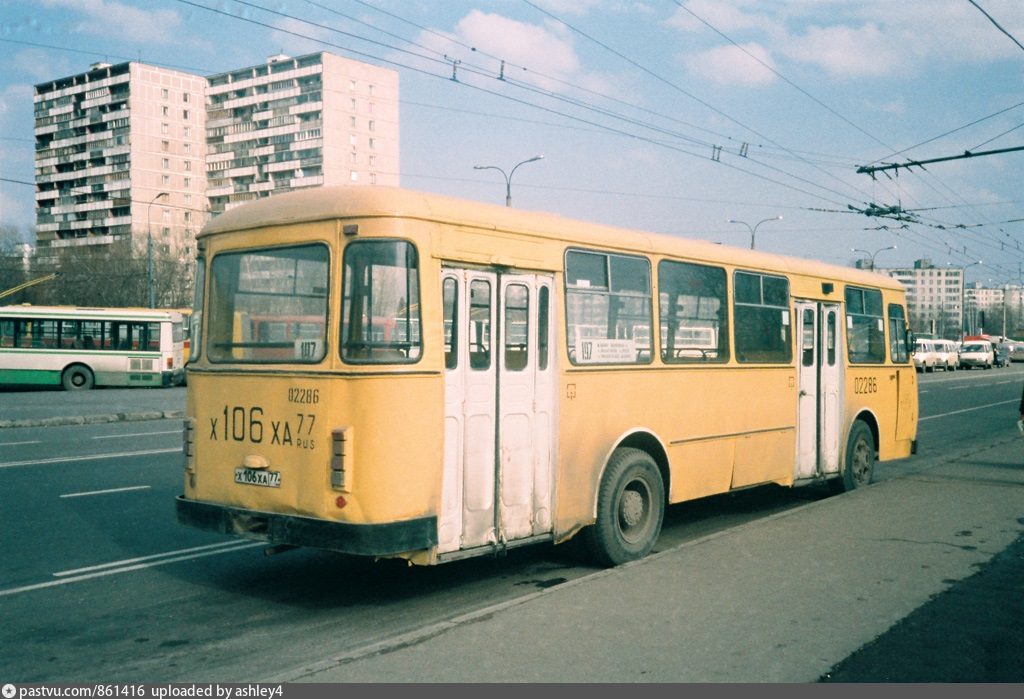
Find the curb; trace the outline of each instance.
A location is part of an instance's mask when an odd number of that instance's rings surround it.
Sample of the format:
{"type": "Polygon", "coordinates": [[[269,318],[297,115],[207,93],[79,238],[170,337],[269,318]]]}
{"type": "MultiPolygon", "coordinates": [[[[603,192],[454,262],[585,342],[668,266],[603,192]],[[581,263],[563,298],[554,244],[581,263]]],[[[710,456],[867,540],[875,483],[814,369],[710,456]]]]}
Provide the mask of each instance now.
{"type": "Polygon", "coordinates": [[[119,413],[104,415],[79,416],[17,419],[13,420],[0,420],[0,429],[9,428],[44,427],[139,421],[166,419],[184,418],[184,410],[177,410],[173,411],[145,411],[129,413],[119,413]]]}

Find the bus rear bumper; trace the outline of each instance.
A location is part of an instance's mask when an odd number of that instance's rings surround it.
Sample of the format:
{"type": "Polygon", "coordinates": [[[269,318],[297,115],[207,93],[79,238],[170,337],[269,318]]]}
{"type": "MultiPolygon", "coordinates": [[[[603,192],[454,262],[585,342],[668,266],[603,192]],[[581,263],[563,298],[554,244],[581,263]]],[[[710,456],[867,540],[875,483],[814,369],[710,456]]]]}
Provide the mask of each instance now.
{"type": "Polygon", "coordinates": [[[425,517],[384,524],[353,524],[289,515],[283,515],[231,507],[187,499],[179,495],[176,499],[177,520],[182,524],[205,530],[278,544],[326,549],[354,555],[381,556],[430,549],[437,545],[437,522],[434,516],[425,517]]]}

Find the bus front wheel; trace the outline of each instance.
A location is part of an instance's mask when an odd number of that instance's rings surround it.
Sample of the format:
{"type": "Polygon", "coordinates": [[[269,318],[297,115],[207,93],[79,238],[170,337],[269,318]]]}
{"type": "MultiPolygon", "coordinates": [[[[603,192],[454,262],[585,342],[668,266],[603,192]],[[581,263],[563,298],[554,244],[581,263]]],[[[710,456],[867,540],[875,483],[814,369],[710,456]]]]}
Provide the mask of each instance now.
{"type": "Polygon", "coordinates": [[[613,453],[601,482],[598,494],[596,523],[585,531],[586,543],[594,558],[604,565],[613,566],[644,557],[652,550],[659,536],[665,509],[664,483],[653,459],[643,451],[633,448],[620,448],[613,453]]]}
{"type": "Polygon", "coordinates": [[[85,366],[77,365],[66,368],[62,375],[62,385],[64,389],[69,391],[80,390],[88,390],[94,387],[94,376],[91,370],[85,366]]]}
{"type": "Polygon", "coordinates": [[[857,420],[852,426],[848,440],[845,457],[845,461],[841,476],[831,482],[833,490],[837,492],[846,492],[871,484],[876,458],[876,453],[874,439],[870,428],[862,420],[857,420]]]}

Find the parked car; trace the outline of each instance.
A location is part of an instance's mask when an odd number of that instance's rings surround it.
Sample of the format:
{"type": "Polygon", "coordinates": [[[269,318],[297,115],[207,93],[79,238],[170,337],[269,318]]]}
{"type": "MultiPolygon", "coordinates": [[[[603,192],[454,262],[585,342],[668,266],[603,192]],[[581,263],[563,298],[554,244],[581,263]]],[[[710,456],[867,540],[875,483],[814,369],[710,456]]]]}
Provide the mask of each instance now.
{"type": "Polygon", "coordinates": [[[935,345],[935,341],[926,339],[916,339],[913,354],[913,359],[916,370],[920,372],[933,372],[936,367],[938,357],[935,345]]]}
{"type": "Polygon", "coordinates": [[[999,368],[1010,366],[1011,360],[1011,345],[1001,343],[994,346],[994,367],[999,368]]]}
{"type": "Polygon", "coordinates": [[[1010,355],[1011,362],[1019,362],[1024,361],[1024,343],[1017,342],[1011,344],[1010,355]]]}
{"type": "Polygon", "coordinates": [[[990,369],[994,366],[995,360],[993,344],[987,341],[970,341],[964,342],[960,350],[960,367],[970,369],[974,367],[981,367],[985,369],[990,369]]]}
{"type": "Polygon", "coordinates": [[[941,368],[946,371],[955,370],[959,367],[959,349],[957,343],[951,340],[940,340],[932,341],[935,347],[936,357],[936,361],[935,368],[941,368]]]}

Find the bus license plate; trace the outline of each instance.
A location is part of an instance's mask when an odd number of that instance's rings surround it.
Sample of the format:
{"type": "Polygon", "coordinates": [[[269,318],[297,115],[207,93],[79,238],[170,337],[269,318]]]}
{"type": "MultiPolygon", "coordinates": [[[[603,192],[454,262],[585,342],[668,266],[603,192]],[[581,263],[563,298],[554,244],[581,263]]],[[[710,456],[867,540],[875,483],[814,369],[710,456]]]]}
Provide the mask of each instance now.
{"type": "Polygon", "coordinates": [[[255,469],[241,468],[235,469],[235,482],[241,484],[254,485],[266,487],[280,487],[280,482],[281,476],[280,472],[274,472],[255,469]]]}

